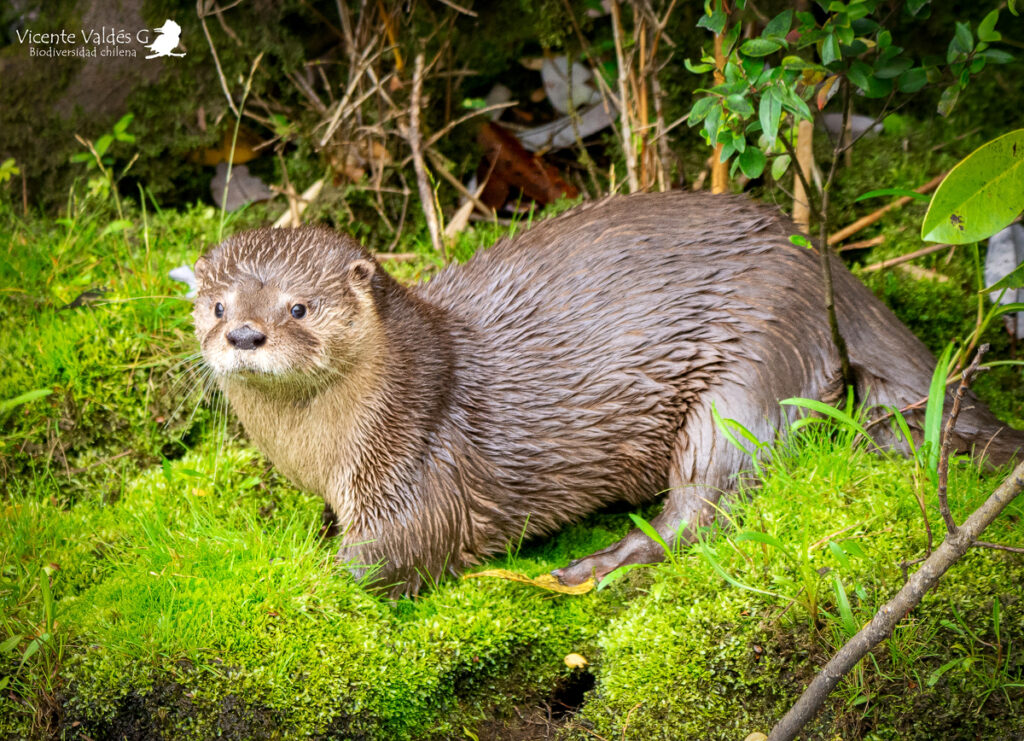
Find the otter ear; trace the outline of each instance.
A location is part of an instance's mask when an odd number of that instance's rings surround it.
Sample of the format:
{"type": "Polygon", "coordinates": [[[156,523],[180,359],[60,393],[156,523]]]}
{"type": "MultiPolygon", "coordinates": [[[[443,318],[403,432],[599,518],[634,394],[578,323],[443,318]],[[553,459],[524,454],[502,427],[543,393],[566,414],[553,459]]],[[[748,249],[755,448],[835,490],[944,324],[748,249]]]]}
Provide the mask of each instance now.
{"type": "Polygon", "coordinates": [[[197,287],[202,284],[205,283],[209,275],[211,267],[211,262],[208,257],[204,255],[198,258],[194,266],[194,273],[197,285],[197,287]]]}
{"type": "Polygon", "coordinates": [[[377,268],[376,264],[372,261],[364,259],[358,259],[351,262],[348,267],[347,278],[348,284],[353,291],[359,295],[367,295],[371,290],[371,284],[377,268]]]}

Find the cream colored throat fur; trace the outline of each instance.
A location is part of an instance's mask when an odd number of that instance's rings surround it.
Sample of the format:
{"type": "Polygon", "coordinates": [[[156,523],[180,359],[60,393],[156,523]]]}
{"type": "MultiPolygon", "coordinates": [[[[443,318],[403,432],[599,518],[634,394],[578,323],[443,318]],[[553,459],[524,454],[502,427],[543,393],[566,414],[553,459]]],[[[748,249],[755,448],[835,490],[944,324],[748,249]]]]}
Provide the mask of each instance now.
{"type": "MultiPolygon", "coordinates": [[[[357,527],[367,514],[367,502],[361,501],[353,483],[363,464],[362,457],[374,448],[373,430],[386,394],[381,385],[383,359],[380,352],[366,352],[355,364],[337,375],[313,395],[293,396],[257,387],[230,375],[221,380],[222,388],[249,436],[281,472],[300,487],[323,497],[334,512],[342,526],[351,525],[357,527]]],[[[367,349],[376,343],[367,343],[367,349]]]]}

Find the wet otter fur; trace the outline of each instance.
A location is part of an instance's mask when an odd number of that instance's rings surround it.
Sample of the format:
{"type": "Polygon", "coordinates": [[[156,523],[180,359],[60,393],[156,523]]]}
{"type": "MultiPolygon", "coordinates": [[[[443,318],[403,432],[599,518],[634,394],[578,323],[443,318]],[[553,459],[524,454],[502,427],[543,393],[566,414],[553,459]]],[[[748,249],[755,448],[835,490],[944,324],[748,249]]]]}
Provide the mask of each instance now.
{"type": "MultiPolygon", "coordinates": [[[[639,505],[667,490],[664,509],[652,523],[667,540],[692,537],[695,527],[712,521],[715,503],[748,463],[714,425],[712,408],[769,441],[786,421],[778,400],[796,396],[834,402],[843,396],[838,357],[830,339],[816,254],[787,240],[798,228],[773,210],[740,197],[674,192],[609,198],[549,219],[412,289],[399,286],[354,239],[320,228],[251,231],[231,237],[198,261],[194,322],[204,357],[252,440],[295,484],[322,495],[343,529],[339,559],[380,569],[376,577],[397,592],[414,593],[425,580],[457,572],[522,537],[552,532],[618,499],[639,505]]],[[[881,302],[836,260],[834,264],[838,318],[849,349],[858,395],[871,403],[904,407],[925,397],[936,360],[881,302]]],[[[1024,446],[1024,434],[1005,427],[972,395],[958,422],[960,449],[977,445],[993,463],[1004,463],[1024,446]]],[[[637,530],[616,544],[555,572],[565,583],[576,584],[625,564],[661,560],[662,549],[637,530]]]]}

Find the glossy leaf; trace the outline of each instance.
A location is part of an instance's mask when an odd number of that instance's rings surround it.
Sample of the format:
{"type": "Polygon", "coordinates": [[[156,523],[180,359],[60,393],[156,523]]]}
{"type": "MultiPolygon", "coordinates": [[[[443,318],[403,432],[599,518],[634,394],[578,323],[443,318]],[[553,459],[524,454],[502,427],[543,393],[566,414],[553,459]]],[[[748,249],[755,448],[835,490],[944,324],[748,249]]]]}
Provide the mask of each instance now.
{"type": "Polygon", "coordinates": [[[766,155],[760,150],[752,146],[740,154],[739,163],[741,169],[746,176],[751,179],[759,177],[763,172],[766,162],[766,155]]]}
{"type": "Polygon", "coordinates": [[[750,101],[745,96],[738,94],[726,96],[725,105],[732,111],[742,116],[748,116],[754,114],[754,108],[750,101]]]}
{"type": "Polygon", "coordinates": [[[949,343],[939,359],[933,374],[929,389],[928,399],[925,412],[924,439],[920,448],[926,457],[923,462],[933,485],[937,484],[937,473],[941,444],[941,436],[942,420],[946,395],[946,388],[945,384],[948,374],[953,349],[953,345],[949,343]]]}
{"type": "Polygon", "coordinates": [[[740,48],[741,53],[751,57],[764,57],[782,48],[782,44],[773,40],[761,38],[752,38],[744,42],[740,48]]]}
{"type": "Polygon", "coordinates": [[[821,59],[823,64],[827,65],[836,60],[840,57],[839,42],[834,34],[829,34],[821,45],[821,59]]]}
{"type": "Polygon", "coordinates": [[[941,95],[937,109],[938,113],[944,117],[948,116],[957,102],[960,92],[960,88],[955,85],[951,85],[945,89],[941,95]]]}
{"type": "Polygon", "coordinates": [[[897,83],[899,91],[905,93],[913,93],[918,91],[924,87],[927,83],[927,73],[923,67],[909,69],[900,75],[897,83]]]}
{"type": "Polygon", "coordinates": [[[713,70],[714,66],[713,64],[703,63],[692,63],[687,57],[684,61],[684,65],[689,72],[696,74],[704,74],[713,70]]]}
{"type": "Polygon", "coordinates": [[[983,57],[989,62],[996,64],[1004,64],[1014,61],[1014,56],[1002,50],[989,48],[983,51],[983,57]]]}
{"type": "Polygon", "coordinates": [[[1018,129],[981,146],[958,164],[936,190],[922,224],[922,238],[927,241],[963,244],[987,238],[1004,228],[1024,209],[1024,129],[1018,129]]]}
{"type": "Polygon", "coordinates": [[[920,200],[928,200],[929,196],[912,190],[900,188],[886,188],[869,191],[859,196],[854,200],[856,202],[882,196],[888,196],[909,197],[920,200]]]}
{"type": "Polygon", "coordinates": [[[782,111],[782,102],[775,88],[769,88],[763,92],[759,107],[759,119],[762,130],[770,146],[774,146],[778,131],[779,122],[782,111]]]}
{"type": "Polygon", "coordinates": [[[793,14],[793,9],[788,9],[779,14],[766,25],[763,32],[763,36],[767,37],[778,36],[785,36],[788,32],[792,24],[793,14]]]}
{"type": "Polygon", "coordinates": [[[978,26],[977,32],[978,40],[986,42],[993,42],[1000,41],[1002,37],[1000,33],[994,30],[999,14],[999,9],[995,9],[988,13],[978,26]]]}
{"type": "Polygon", "coordinates": [[[774,180],[779,180],[784,175],[791,162],[791,157],[787,153],[774,158],[771,167],[771,174],[774,180]]]}
{"type": "Polygon", "coordinates": [[[721,5],[717,5],[710,15],[703,15],[697,23],[698,27],[706,28],[717,35],[722,33],[726,23],[727,17],[721,5]]]}
{"type": "Polygon", "coordinates": [[[1024,262],[1015,269],[995,283],[985,289],[985,292],[999,292],[1005,289],[1016,289],[1024,287],[1024,262]]]}

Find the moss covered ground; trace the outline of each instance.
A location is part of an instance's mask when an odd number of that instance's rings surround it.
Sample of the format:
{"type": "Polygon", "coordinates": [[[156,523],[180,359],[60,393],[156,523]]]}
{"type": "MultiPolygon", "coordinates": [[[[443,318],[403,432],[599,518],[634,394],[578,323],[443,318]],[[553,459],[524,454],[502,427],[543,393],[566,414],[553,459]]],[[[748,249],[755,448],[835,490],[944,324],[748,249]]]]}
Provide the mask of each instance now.
{"type": "MultiPolygon", "coordinates": [[[[166,277],[169,268],[190,262],[218,237],[220,214],[206,207],[163,212],[129,203],[122,222],[104,202],[70,202],[62,219],[27,218],[0,204],[0,663],[0,737],[133,738],[544,738],[736,739],[770,727],[832,651],[904,583],[900,563],[922,556],[926,542],[916,495],[929,490],[926,476],[909,461],[875,454],[843,433],[811,427],[773,454],[760,489],[731,510],[731,525],[665,565],[636,569],[603,590],[571,597],[494,579],[451,580],[394,604],[368,592],[334,564],[331,543],[319,537],[321,502],[294,489],[248,444],[216,395],[201,398],[186,290],[166,277]],[[572,651],[591,661],[586,669],[570,669],[562,659],[572,651]]],[[[808,734],[814,738],[1018,738],[1024,731],[1024,558],[988,550],[970,553],[888,640],[843,681],[808,734]]],[[[921,263],[951,277],[945,284],[893,272],[864,275],[935,350],[969,330],[975,308],[973,253],[963,247],[921,263]]],[[[486,565],[537,575],[616,540],[630,527],[627,511],[598,514],[548,540],[510,545],[510,553],[486,565]]],[[[922,163],[897,135],[862,150],[864,171],[893,170],[871,180],[912,188],[968,150],[971,142],[922,163]]],[[[1005,367],[985,378],[979,390],[1003,417],[1019,424],[1024,417],[1019,369],[1005,367]]],[[[963,518],[1001,478],[957,460],[951,471],[954,513],[963,518]]],[[[906,247],[922,208],[913,206],[876,227],[888,241],[872,255],[853,255],[860,266],[906,247]]],[[[1021,544],[1022,503],[1015,503],[995,524],[987,539],[1021,544]]],[[[229,231],[266,222],[268,215],[257,208],[227,223],[229,231]]],[[[404,280],[428,276],[433,261],[400,266],[404,280]]],[[[860,186],[852,176],[834,201],[847,204],[860,186]]],[[[1000,358],[1009,350],[997,327],[988,336],[1000,358]]],[[[494,237],[481,232],[459,248],[462,255],[494,237]]],[[[937,509],[926,492],[935,529],[937,509]]]]}

